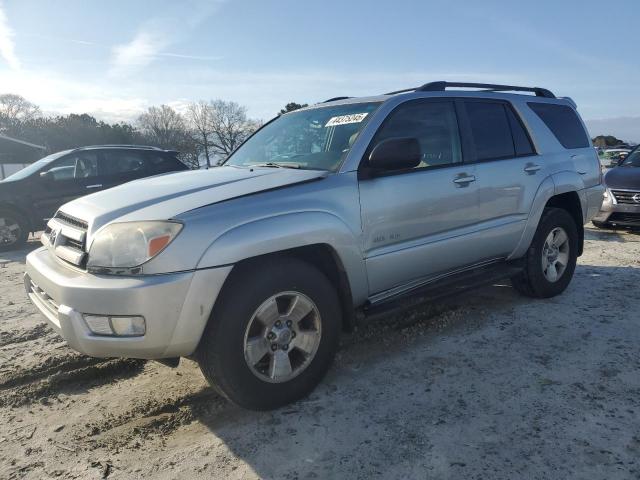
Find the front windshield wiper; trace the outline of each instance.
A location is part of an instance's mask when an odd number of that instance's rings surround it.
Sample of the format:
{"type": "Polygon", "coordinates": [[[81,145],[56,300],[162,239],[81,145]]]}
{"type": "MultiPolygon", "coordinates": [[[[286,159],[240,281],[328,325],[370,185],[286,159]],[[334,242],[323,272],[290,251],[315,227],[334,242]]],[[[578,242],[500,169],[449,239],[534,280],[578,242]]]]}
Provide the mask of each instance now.
{"type": "Polygon", "coordinates": [[[263,167],[280,168],[284,168],[301,169],[302,167],[298,164],[283,163],[273,162],[266,162],[264,163],[252,164],[251,167],[263,167]]]}

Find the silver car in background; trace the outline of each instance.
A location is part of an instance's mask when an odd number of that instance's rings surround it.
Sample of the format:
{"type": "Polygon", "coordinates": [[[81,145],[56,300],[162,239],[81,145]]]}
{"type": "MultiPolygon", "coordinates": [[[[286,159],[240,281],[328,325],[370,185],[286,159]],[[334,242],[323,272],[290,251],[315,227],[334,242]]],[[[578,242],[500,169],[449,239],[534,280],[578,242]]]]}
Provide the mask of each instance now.
{"type": "Polygon", "coordinates": [[[525,295],[542,298],[557,295],[568,286],[583,245],[583,227],[600,209],[603,191],[599,161],[573,103],[541,88],[436,82],[371,98],[338,98],[278,117],[261,128],[219,168],[166,175],[133,182],[67,203],[49,222],[41,247],[27,257],[25,284],[29,297],[71,347],[90,356],[116,356],[166,360],[189,357],[198,361],[206,378],[230,399],[245,408],[271,409],[303,397],[313,389],[332,363],[341,331],[411,295],[444,289],[461,282],[511,277],[514,287],[525,295]]]}

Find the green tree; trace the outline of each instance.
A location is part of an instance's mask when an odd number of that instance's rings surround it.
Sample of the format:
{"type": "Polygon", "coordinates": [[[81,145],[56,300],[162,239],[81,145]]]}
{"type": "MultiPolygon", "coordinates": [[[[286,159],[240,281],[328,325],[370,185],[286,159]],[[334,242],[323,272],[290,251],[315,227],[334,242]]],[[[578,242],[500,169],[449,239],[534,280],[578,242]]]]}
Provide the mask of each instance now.
{"type": "Polygon", "coordinates": [[[308,106],[308,104],[300,104],[295,102],[291,102],[287,104],[286,104],[284,108],[280,110],[280,115],[294,111],[308,106]]]}

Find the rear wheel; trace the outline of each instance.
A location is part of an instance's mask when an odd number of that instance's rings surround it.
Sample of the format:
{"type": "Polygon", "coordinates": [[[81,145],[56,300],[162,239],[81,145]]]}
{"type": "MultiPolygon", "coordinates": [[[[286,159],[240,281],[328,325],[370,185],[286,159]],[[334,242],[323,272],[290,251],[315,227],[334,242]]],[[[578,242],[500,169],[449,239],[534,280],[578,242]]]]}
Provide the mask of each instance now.
{"type": "Polygon", "coordinates": [[[215,307],[198,349],[197,359],[203,373],[209,382],[236,404],[249,409],[265,410],[279,407],[305,396],[316,386],[328,369],[336,352],[341,328],[341,314],[337,293],[325,276],[311,265],[293,258],[278,258],[242,265],[233,272],[215,307]]]}
{"type": "Polygon", "coordinates": [[[524,269],[521,273],[512,278],[512,286],[521,293],[527,296],[541,298],[553,297],[563,292],[571,281],[576,266],[578,246],[578,236],[577,227],[571,215],[563,209],[549,208],[544,211],[530,247],[524,259],[525,264],[524,269]]]}
{"type": "Polygon", "coordinates": [[[28,238],[29,230],[25,220],[15,212],[6,210],[0,210],[0,251],[6,251],[22,247],[28,238]]]}

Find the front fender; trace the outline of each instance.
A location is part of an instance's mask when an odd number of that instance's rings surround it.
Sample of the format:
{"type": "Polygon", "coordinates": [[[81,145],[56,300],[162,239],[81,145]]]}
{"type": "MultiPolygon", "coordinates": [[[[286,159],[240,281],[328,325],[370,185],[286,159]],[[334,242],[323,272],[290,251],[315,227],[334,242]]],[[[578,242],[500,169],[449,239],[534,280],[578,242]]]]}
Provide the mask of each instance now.
{"type": "Polygon", "coordinates": [[[235,227],[225,232],[215,239],[207,249],[198,263],[197,269],[234,264],[242,260],[262,255],[315,244],[325,244],[332,247],[342,263],[351,288],[354,304],[364,303],[369,293],[364,261],[359,246],[358,236],[340,219],[334,215],[323,211],[307,211],[284,214],[252,221],[235,227]]]}

